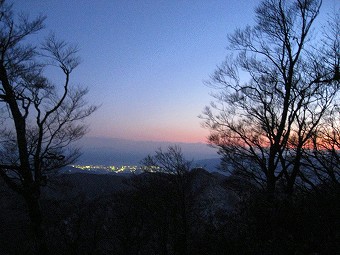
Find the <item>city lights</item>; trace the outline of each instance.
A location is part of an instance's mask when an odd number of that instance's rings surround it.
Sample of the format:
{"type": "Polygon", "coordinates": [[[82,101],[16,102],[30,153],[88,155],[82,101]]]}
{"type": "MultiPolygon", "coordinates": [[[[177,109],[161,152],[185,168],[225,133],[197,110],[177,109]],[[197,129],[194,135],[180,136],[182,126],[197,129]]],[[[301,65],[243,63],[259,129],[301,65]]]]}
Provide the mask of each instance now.
{"type": "Polygon", "coordinates": [[[139,173],[142,171],[142,167],[135,165],[126,165],[116,166],[112,165],[108,166],[100,165],[69,165],[74,168],[79,169],[90,172],[106,171],[108,173],[139,173]]]}

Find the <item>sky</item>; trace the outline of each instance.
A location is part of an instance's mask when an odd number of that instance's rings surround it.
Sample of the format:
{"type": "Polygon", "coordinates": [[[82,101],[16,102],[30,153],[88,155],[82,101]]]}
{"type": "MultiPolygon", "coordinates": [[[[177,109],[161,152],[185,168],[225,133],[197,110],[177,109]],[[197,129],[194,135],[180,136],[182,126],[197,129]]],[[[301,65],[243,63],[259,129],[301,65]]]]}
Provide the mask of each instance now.
{"type": "MultiPolygon", "coordinates": [[[[71,83],[89,88],[87,99],[92,104],[101,106],[87,121],[89,125],[89,137],[119,138],[139,141],[202,142],[206,142],[209,131],[201,127],[201,120],[197,117],[211,100],[211,89],[204,84],[215,69],[218,64],[222,62],[227,54],[227,35],[240,28],[252,23],[254,16],[254,9],[261,1],[236,0],[76,0],[13,0],[14,9],[28,13],[32,18],[40,14],[46,15],[46,28],[41,35],[46,35],[52,32],[59,38],[68,42],[77,44],[82,62],[72,74],[71,83]]],[[[324,0],[324,11],[333,10],[335,5],[339,6],[339,0],[324,0]]]]}

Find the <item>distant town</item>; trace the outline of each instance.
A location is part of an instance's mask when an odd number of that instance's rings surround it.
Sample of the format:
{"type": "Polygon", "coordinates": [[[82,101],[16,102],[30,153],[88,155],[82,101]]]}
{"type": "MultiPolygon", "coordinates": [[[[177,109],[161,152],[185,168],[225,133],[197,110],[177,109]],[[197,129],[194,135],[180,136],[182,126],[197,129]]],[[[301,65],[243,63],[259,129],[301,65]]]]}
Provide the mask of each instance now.
{"type": "Polygon", "coordinates": [[[71,165],[71,167],[82,170],[92,172],[101,172],[105,171],[109,173],[140,173],[142,170],[142,166],[132,165],[126,165],[118,166],[110,165],[112,166],[98,165],[71,165]]]}
{"type": "MultiPolygon", "coordinates": [[[[154,172],[159,171],[159,168],[155,166],[152,167],[148,166],[147,169],[145,165],[130,163],[132,164],[119,164],[115,165],[111,164],[93,164],[79,163],[77,164],[69,165],[61,171],[67,173],[81,172],[85,172],[97,174],[128,174],[132,173],[135,174],[139,174],[147,170],[148,172],[154,172]]],[[[211,159],[192,161],[191,168],[203,168],[210,172],[221,172],[218,168],[220,162],[220,158],[215,158],[211,159]]]]}

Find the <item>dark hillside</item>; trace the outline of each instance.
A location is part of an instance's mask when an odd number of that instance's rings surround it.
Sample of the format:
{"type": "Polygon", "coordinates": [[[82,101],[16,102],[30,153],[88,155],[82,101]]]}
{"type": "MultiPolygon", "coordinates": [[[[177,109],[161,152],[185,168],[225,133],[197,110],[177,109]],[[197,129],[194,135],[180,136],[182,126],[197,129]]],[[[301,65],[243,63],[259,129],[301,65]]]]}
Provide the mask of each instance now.
{"type": "MultiPolygon", "coordinates": [[[[297,194],[293,200],[280,199],[271,201],[265,199],[261,191],[248,184],[242,185],[243,180],[217,173],[211,173],[201,168],[196,168],[181,177],[162,173],[146,173],[138,175],[111,175],[80,173],[57,175],[49,178],[48,186],[43,189],[41,205],[44,215],[45,230],[49,237],[48,242],[52,255],[83,254],[115,254],[120,255],[133,254],[148,255],[169,254],[173,255],[182,254],[183,249],[187,250],[187,254],[205,254],[209,255],[228,254],[293,254],[298,251],[302,254],[310,254],[315,251],[319,254],[335,254],[339,247],[337,240],[339,225],[339,187],[320,186],[316,191],[305,194],[297,194]],[[232,191],[241,185],[242,193],[232,191]]],[[[23,201],[1,183],[0,188],[0,254],[30,254],[32,242],[28,219],[23,201]]]]}
{"type": "Polygon", "coordinates": [[[71,174],[64,174],[52,177],[48,186],[43,189],[43,193],[45,198],[49,198],[53,197],[57,198],[68,197],[72,197],[81,194],[90,199],[91,198],[108,195],[112,193],[126,189],[127,187],[123,182],[128,178],[124,175],[102,174],[80,173],[75,173],[71,174]]]}

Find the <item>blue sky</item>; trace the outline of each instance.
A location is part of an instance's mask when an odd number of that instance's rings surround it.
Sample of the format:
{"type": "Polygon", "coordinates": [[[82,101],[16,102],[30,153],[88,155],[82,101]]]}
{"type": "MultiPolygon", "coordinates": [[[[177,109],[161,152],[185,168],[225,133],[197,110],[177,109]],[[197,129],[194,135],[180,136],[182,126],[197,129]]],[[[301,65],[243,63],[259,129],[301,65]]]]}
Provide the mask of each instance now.
{"type": "MultiPolygon", "coordinates": [[[[89,118],[90,129],[89,136],[143,140],[182,142],[204,142],[209,132],[200,126],[201,120],[197,117],[205,106],[212,100],[208,93],[212,90],[203,84],[219,63],[223,61],[227,53],[227,35],[235,29],[252,23],[254,15],[253,9],[261,1],[235,0],[209,0],[203,1],[185,0],[100,0],[96,1],[86,0],[13,0],[15,10],[23,11],[34,17],[40,13],[47,16],[45,34],[53,31],[57,37],[69,42],[78,44],[80,49],[81,65],[73,72],[72,83],[88,87],[90,91],[88,97],[89,102],[101,105],[100,109],[89,118]]],[[[324,0],[325,9],[332,10],[335,5],[339,6],[339,0],[324,0]]]]}

